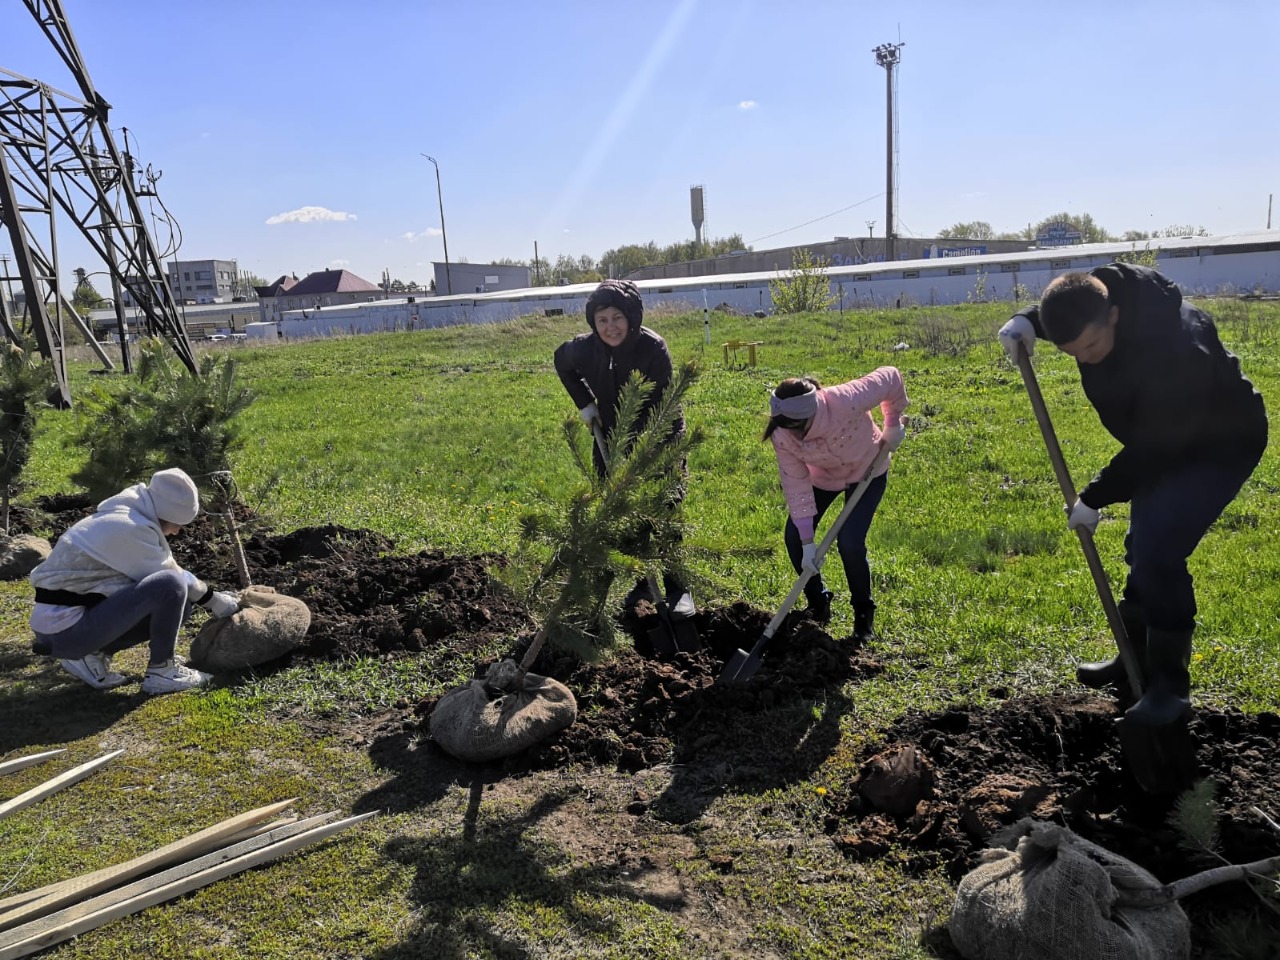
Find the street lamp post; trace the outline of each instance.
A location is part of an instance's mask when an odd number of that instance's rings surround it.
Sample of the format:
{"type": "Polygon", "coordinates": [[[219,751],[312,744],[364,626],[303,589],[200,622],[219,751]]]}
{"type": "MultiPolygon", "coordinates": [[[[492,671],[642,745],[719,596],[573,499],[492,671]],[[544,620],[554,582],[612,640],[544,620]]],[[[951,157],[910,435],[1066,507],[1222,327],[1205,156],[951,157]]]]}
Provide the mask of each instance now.
{"type": "Polygon", "coordinates": [[[447,246],[447,234],[445,226],[439,168],[434,158],[425,154],[420,154],[430,161],[435,168],[441,224],[441,229],[445,260],[447,291],[448,295],[452,295],[450,267],[447,246]]]}

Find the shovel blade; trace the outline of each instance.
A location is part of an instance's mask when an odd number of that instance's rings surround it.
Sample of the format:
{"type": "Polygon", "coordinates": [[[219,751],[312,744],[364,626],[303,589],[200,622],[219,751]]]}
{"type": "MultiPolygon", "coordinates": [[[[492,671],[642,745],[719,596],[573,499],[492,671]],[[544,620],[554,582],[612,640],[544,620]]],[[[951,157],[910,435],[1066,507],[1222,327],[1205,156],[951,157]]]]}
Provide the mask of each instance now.
{"type": "Polygon", "coordinates": [[[732,685],[747,682],[754,676],[761,662],[761,656],[757,653],[750,653],[739,648],[730,658],[715,681],[716,686],[732,685]]]}
{"type": "Polygon", "coordinates": [[[1120,740],[1123,758],[1134,779],[1145,792],[1154,795],[1173,795],[1189,789],[1195,780],[1197,769],[1195,742],[1189,730],[1187,717],[1173,723],[1154,727],[1137,724],[1125,719],[1119,721],[1120,740]]]}
{"type": "Polygon", "coordinates": [[[701,640],[696,625],[692,619],[677,619],[673,618],[671,623],[676,649],[681,652],[694,653],[702,650],[701,640]]]}
{"type": "Polygon", "coordinates": [[[664,626],[658,626],[649,630],[648,634],[651,645],[655,653],[667,656],[674,654],[678,648],[673,631],[664,626]]]}

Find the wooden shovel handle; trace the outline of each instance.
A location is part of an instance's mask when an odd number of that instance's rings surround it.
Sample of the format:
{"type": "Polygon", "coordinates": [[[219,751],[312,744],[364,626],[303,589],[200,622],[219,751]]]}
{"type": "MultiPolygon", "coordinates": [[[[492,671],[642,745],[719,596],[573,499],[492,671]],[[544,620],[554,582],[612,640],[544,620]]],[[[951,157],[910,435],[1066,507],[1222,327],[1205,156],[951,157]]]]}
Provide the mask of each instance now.
{"type": "MultiPolygon", "coordinates": [[[[1081,526],[1075,530],[1078,537],[1135,699],[1141,696],[1141,676],[1136,656],[1130,643],[1094,542],[1092,532],[1081,526]]],[[[1017,364],[1023,380],[1068,510],[1075,505],[1077,495],[1029,358],[1023,345],[1019,343],[1017,347],[1017,364]]]]}

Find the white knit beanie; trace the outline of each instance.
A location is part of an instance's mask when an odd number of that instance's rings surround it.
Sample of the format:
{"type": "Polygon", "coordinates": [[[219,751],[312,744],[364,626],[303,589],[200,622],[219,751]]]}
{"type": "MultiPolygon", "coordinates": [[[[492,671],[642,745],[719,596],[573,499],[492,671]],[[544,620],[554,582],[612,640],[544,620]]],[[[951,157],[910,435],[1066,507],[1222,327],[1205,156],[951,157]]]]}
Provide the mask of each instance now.
{"type": "Polygon", "coordinates": [[[197,486],[184,471],[178,468],[171,468],[156,472],[147,487],[153,503],[158,519],[181,525],[189,524],[194,520],[199,510],[199,498],[197,486]]]}

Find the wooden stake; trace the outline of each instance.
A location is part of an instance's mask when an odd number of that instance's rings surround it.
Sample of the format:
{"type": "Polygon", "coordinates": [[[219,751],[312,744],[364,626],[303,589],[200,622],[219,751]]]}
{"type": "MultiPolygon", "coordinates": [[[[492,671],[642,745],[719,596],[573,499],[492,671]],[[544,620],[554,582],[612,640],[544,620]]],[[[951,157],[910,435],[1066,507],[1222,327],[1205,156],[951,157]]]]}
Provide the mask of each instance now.
{"type": "Polygon", "coordinates": [[[108,922],[199,889],[223,878],[270,861],[321,840],[375,815],[376,811],[317,827],[314,822],[336,815],[331,813],[265,835],[245,844],[257,844],[279,832],[294,831],[287,839],[271,842],[252,852],[228,858],[232,847],[118,889],[9,931],[0,937],[0,960],[16,960],[86,932],[108,922]]]}
{"type": "Polygon", "coordinates": [[[92,899],[62,909],[0,933],[0,947],[6,947],[34,935],[29,931],[42,932],[57,924],[52,918],[72,920],[103,907],[181,878],[263,849],[332,820],[337,812],[329,812],[289,826],[276,828],[261,836],[212,852],[193,860],[173,866],[162,872],[97,896],[92,899]]]}
{"type": "Polygon", "coordinates": [[[216,847],[225,845],[248,829],[257,829],[263,821],[285,810],[295,802],[297,798],[291,798],[225,820],[213,826],[131,860],[47,886],[34,892],[34,901],[24,894],[24,904],[8,907],[0,901],[0,931],[24,923],[153,870],[203,854],[216,847]]]}
{"type": "Polygon", "coordinates": [[[226,839],[228,845],[257,837],[279,827],[290,825],[298,822],[299,818],[295,816],[283,818],[249,828],[226,839]]]}
{"type": "Polygon", "coordinates": [[[99,768],[125,752],[121,749],[102,756],[94,760],[76,767],[0,805],[0,821],[5,818],[87,777],[99,768]]]}
{"type": "Polygon", "coordinates": [[[0,775],[7,775],[66,752],[65,747],[53,750],[31,755],[0,763],[0,775]]]}

